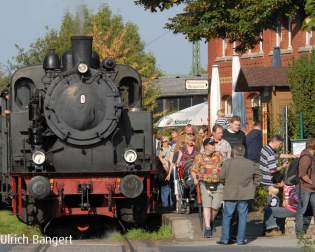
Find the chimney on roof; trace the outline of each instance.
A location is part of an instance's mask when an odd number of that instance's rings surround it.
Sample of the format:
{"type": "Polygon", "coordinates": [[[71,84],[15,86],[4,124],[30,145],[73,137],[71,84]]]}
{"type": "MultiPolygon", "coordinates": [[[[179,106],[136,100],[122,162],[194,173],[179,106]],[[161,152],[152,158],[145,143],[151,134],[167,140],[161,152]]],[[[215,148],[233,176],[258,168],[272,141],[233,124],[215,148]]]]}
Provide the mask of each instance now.
{"type": "Polygon", "coordinates": [[[277,67],[281,66],[281,54],[280,47],[274,47],[273,51],[272,66],[273,67],[277,67]]]}

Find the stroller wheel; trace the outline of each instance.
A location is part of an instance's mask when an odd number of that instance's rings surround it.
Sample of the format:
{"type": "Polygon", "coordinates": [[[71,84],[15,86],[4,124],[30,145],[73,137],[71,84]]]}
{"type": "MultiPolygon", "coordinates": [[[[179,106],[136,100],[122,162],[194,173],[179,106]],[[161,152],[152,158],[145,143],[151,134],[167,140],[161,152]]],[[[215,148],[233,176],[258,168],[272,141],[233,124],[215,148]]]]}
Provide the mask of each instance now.
{"type": "Polygon", "coordinates": [[[182,200],[180,199],[176,201],[176,212],[179,214],[183,213],[182,212],[183,207],[182,200]]]}
{"type": "Polygon", "coordinates": [[[189,204],[186,205],[185,214],[190,214],[191,212],[191,208],[189,204]]]}

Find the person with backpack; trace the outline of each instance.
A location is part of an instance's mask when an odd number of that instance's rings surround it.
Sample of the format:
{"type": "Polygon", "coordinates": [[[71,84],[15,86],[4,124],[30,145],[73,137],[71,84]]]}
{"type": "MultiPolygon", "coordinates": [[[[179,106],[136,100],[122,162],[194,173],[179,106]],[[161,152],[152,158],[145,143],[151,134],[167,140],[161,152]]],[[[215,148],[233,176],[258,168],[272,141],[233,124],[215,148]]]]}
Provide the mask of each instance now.
{"type": "Polygon", "coordinates": [[[304,215],[309,205],[311,206],[312,210],[313,216],[315,216],[315,160],[314,156],[315,152],[315,138],[309,138],[306,143],[306,148],[302,152],[300,156],[298,169],[298,173],[299,183],[297,186],[299,201],[296,217],[296,233],[297,237],[303,236],[305,232],[304,227],[304,215]]]}

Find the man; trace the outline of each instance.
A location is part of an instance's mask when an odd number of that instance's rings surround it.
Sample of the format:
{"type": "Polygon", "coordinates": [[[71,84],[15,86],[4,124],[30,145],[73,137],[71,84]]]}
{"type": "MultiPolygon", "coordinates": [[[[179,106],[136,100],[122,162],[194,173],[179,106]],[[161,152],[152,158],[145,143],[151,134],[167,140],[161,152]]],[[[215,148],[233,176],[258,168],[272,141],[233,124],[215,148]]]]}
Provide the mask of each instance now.
{"type": "Polygon", "coordinates": [[[223,135],[224,129],[222,126],[217,124],[218,125],[214,125],[212,129],[213,138],[215,141],[215,147],[216,151],[220,152],[223,156],[224,160],[225,160],[231,157],[231,147],[229,143],[225,140],[223,139],[223,135]]]}
{"type": "Polygon", "coordinates": [[[220,167],[223,160],[223,156],[219,152],[215,151],[215,143],[214,139],[206,138],[203,143],[204,147],[204,152],[197,155],[194,162],[191,173],[194,180],[196,186],[200,181],[200,186],[202,202],[203,209],[204,223],[205,224],[204,235],[205,238],[211,238],[213,234],[214,225],[214,221],[219,209],[220,209],[222,200],[222,191],[223,187],[220,183],[220,167]]]}
{"type": "Polygon", "coordinates": [[[299,176],[300,182],[298,186],[299,194],[298,192],[299,198],[299,202],[297,211],[296,216],[296,233],[298,237],[303,236],[304,234],[304,215],[310,203],[312,210],[313,216],[315,216],[315,160],[314,156],[315,152],[315,138],[311,138],[307,140],[305,151],[304,149],[300,156],[298,172],[299,176]]]}
{"type": "Polygon", "coordinates": [[[261,149],[259,165],[261,173],[262,173],[263,177],[261,184],[267,187],[273,185],[272,180],[272,174],[288,167],[288,163],[286,161],[283,165],[277,166],[278,160],[278,158],[284,158],[286,159],[291,158],[295,158],[295,155],[285,154],[278,155],[277,152],[281,147],[283,142],[283,138],[278,135],[274,135],[270,140],[268,144],[266,145],[261,149]]]}
{"type": "Polygon", "coordinates": [[[251,160],[255,162],[259,162],[261,149],[262,149],[262,136],[261,123],[259,122],[255,122],[253,128],[246,136],[246,158],[251,160]]]}
{"type": "Polygon", "coordinates": [[[200,127],[198,131],[198,135],[197,139],[196,144],[200,153],[204,152],[203,143],[203,142],[207,137],[208,139],[208,127],[205,125],[204,125],[200,127]]]}
{"type": "Polygon", "coordinates": [[[239,145],[243,145],[246,149],[246,137],[244,132],[242,131],[241,130],[241,120],[239,116],[233,116],[230,121],[230,125],[229,128],[224,130],[223,137],[231,146],[233,149],[233,147],[239,145]]]}
{"type": "Polygon", "coordinates": [[[255,162],[244,158],[245,150],[244,145],[237,145],[232,149],[233,157],[234,158],[226,160],[223,164],[220,177],[221,181],[225,184],[223,194],[224,206],[221,239],[216,243],[226,245],[230,243],[230,226],[232,217],[235,210],[237,210],[239,218],[238,221],[237,244],[242,245],[248,243],[245,237],[246,231],[248,209],[248,201],[254,199],[256,186],[258,186],[261,179],[258,166],[255,162]]]}

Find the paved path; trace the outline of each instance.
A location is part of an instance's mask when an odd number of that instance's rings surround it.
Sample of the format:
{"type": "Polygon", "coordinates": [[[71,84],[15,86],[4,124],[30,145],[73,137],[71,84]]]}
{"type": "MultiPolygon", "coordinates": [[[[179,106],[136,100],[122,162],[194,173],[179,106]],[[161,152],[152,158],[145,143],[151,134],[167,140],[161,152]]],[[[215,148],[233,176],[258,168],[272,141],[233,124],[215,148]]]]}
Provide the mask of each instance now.
{"type": "Polygon", "coordinates": [[[216,240],[190,241],[174,241],[156,242],[134,241],[115,242],[104,240],[87,240],[73,241],[71,245],[60,246],[56,247],[47,245],[31,245],[33,244],[25,245],[0,245],[0,252],[77,252],[96,252],[100,251],[109,252],[212,252],[228,252],[232,251],[249,252],[288,252],[303,251],[303,250],[296,239],[290,238],[279,237],[277,238],[260,238],[252,241],[246,246],[231,245],[227,246],[219,246],[215,244],[216,240]]]}

